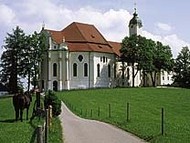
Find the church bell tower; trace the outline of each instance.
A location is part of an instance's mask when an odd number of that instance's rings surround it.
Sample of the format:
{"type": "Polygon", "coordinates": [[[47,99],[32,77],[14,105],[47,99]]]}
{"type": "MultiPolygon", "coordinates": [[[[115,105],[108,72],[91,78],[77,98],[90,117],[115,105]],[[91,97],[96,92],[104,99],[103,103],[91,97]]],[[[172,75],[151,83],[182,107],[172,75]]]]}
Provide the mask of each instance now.
{"type": "Polygon", "coordinates": [[[130,20],[129,25],[129,36],[131,36],[135,34],[135,35],[139,35],[139,30],[142,26],[142,21],[139,19],[136,8],[133,9],[135,10],[133,14],[133,18],[130,20]]]}

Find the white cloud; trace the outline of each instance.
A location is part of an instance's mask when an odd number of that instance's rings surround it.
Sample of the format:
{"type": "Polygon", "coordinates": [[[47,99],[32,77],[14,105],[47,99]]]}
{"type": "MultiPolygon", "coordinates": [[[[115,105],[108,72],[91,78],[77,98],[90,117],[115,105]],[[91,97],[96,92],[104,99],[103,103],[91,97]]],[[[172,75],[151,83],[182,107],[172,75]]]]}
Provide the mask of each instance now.
{"type": "MultiPolygon", "coordinates": [[[[17,25],[19,25],[25,32],[30,33],[34,31],[38,31],[42,29],[41,28],[43,21],[45,22],[46,28],[60,30],[64,28],[69,24],[75,21],[80,22],[88,23],[90,24],[94,24],[100,32],[104,35],[107,40],[117,41],[121,42],[124,37],[128,35],[128,26],[129,20],[133,17],[128,11],[123,9],[117,10],[111,9],[107,11],[102,11],[98,9],[95,9],[89,6],[78,9],[72,10],[67,8],[60,4],[55,3],[51,0],[30,0],[26,1],[22,0],[20,2],[11,4],[15,6],[9,6],[0,4],[0,12],[2,15],[0,21],[1,28],[8,25],[8,28],[3,30],[9,31],[17,25]]],[[[160,41],[166,44],[171,46],[174,56],[176,56],[183,46],[189,45],[189,43],[182,40],[175,34],[167,34],[163,35],[159,34],[156,35],[142,29],[142,35],[148,38],[150,38],[156,41],[160,41]]],[[[163,31],[169,32],[171,33],[173,28],[170,25],[162,23],[157,23],[157,28],[163,31]]],[[[0,39],[2,39],[7,35],[3,35],[0,31],[0,39]]]]}
{"type": "Polygon", "coordinates": [[[172,34],[164,36],[156,35],[146,31],[142,31],[141,35],[142,33],[142,35],[155,41],[159,41],[163,43],[165,45],[169,45],[171,47],[172,53],[174,57],[175,59],[180,51],[181,51],[182,47],[186,46],[190,46],[190,44],[187,42],[179,38],[176,34],[172,34]]]}
{"type": "Polygon", "coordinates": [[[171,26],[168,24],[158,22],[156,25],[156,27],[160,29],[160,30],[167,31],[168,32],[172,30],[172,26],[171,26]]]}
{"type": "Polygon", "coordinates": [[[13,20],[14,20],[15,16],[15,15],[14,11],[7,6],[3,4],[0,4],[0,14],[1,12],[0,25],[3,26],[10,25],[13,20]]]}

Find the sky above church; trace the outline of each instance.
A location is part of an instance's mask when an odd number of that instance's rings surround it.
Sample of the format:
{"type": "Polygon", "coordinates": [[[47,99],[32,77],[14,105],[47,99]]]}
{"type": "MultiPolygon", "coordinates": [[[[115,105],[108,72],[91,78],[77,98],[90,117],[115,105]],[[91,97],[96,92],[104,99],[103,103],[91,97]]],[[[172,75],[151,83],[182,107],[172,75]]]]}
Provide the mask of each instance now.
{"type": "MultiPolygon", "coordinates": [[[[41,29],[44,22],[45,24],[45,28],[57,30],[61,30],[71,23],[74,22],[79,22],[91,24],[95,25],[98,30],[102,33],[104,37],[108,40],[121,42],[124,37],[128,35],[128,25],[129,21],[132,17],[134,10],[134,3],[136,2],[137,11],[139,16],[143,23],[143,27],[141,30],[141,34],[146,37],[152,39],[156,41],[161,41],[162,43],[171,47],[174,57],[178,54],[183,46],[189,46],[190,42],[190,32],[189,28],[190,22],[190,11],[189,6],[190,2],[186,0],[177,1],[167,0],[19,0],[15,1],[9,0],[0,0],[0,47],[4,44],[3,42],[8,33],[12,33],[12,29],[18,26],[23,29],[25,33],[30,34],[35,31],[39,32],[41,29]]],[[[4,49],[1,49],[0,55],[4,49]]]]}

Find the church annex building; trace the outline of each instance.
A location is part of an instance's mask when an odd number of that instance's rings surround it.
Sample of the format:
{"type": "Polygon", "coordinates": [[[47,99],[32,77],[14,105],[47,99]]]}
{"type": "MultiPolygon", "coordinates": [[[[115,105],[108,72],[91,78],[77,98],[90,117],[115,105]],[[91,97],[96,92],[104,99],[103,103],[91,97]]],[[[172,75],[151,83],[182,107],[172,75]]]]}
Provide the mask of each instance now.
{"type": "MultiPolygon", "coordinates": [[[[131,72],[132,70],[131,66],[127,66],[124,79],[122,79],[121,64],[119,61],[121,44],[116,42],[107,41],[94,25],[85,24],[81,23],[73,22],[61,31],[49,30],[47,29],[43,30],[47,38],[48,51],[46,52],[42,62],[40,66],[40,88],[45,90],[49,90],[48,89],[57,91],[60,90],[81,89],[107,87],[115,87],[120,86],[124,84],[124,86],[132,86],[132,76],[131,72]]],[[[140,27],[138,16],[135,11],[134,15],[129,24],[129,35],[138,34],[138,30],[140,27]]],[[[159,85],[172,84],[171,75],[166,72],[164,73],[162,72],[159,77],[159,85]]],[[[142,82],[141,72],[138,72],[135,78],[135,86],[141,86],[142,82]]]]}

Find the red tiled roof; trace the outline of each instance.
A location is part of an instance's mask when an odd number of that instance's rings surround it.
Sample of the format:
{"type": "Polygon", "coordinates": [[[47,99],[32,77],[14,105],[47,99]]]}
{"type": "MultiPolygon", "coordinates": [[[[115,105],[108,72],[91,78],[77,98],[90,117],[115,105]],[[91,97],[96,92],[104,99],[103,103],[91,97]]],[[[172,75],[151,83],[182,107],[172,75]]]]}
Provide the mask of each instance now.
{"type": "Polygon", "coordinates": [[[119,56],[120,56],[121,43],[117,42],[115,42],[109,41],[109,43],[113,48],[114,53],[119,56]]]}
{"type": "Polygon", "coordinates": [[[85,24],[73,22],[71,24],[61,31],[47,30],[50,33],[53,40],[55,42],[59,44],[61,44],[63,41],[64,38],[66,43],[67,43],[69,51],[93,51],[97,52],[114,53],[118,55],[119,55],[120,44],[115,42],[108,42],[102,35],[95,27],[94,25],[85,24]]]}
{"type": "Polygon", "coordinates": [[[106,45],[101,45],[90,43],[67,43],[68,46],[71,52],[81,52],[85,51],[88,52],[92,51],[97,52],[112,53],[114,53],[111,49],[110,51],[110,46],[106,45]]]}

